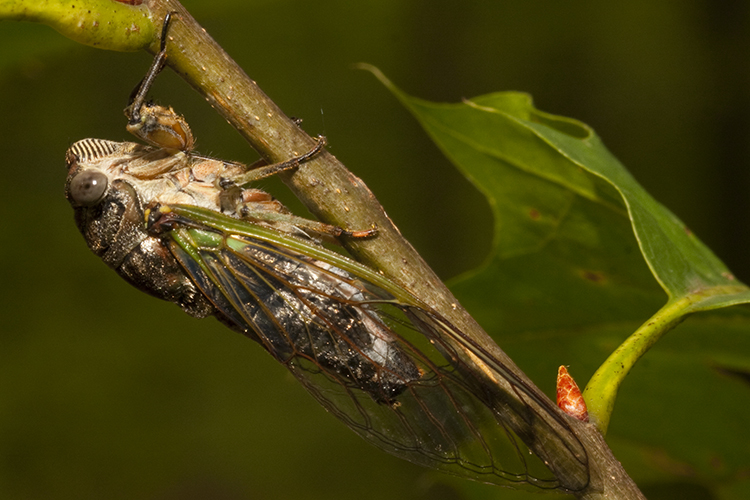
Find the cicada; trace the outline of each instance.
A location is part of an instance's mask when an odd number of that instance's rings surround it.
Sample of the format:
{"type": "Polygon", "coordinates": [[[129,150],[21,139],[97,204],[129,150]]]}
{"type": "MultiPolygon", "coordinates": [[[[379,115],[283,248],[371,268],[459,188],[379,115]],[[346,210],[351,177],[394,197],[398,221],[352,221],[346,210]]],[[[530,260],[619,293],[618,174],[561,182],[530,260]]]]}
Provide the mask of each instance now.
{"type": "Polygon", "coordinates": [[[490,483],[520,483],[575,492],[588,483],[588,457],[568,422],[552,403],[522,381],[496,359],[409,292],[373,270],[321,245],[319,239],[377,237],[373,230],[349,231],[294,216],[268,193],[248,186],[251,181],[297,166],[317,154],[325,146],[322,137],[312,151],[283,163],[255,168],[202,156],[192,151],[193,137],[185,120],[171,109],[145,102],[145,96],[153,79],[165,64],[167,18],[162,35],[162,47],[147,76],[135,90],[126,111],[130,130],[149,144],[89,139],[78,141],[67,150],[66,196],[75,210],[75,221],[91,250],[130,283],[153,296],[175,303],[190,315],[200,318],[211,316],[253,340],[287,368],[323,406],[361,436],[386,451],[416,463],[490,483]],[[527,445],[540,425],[550,429],[553,436],[531,454],[527,445]],[[503,396],[492,382],[497,380],[516,395],[515,401],[503,396]],[[566,454],[563,468],[552,458],[566,454]]]}

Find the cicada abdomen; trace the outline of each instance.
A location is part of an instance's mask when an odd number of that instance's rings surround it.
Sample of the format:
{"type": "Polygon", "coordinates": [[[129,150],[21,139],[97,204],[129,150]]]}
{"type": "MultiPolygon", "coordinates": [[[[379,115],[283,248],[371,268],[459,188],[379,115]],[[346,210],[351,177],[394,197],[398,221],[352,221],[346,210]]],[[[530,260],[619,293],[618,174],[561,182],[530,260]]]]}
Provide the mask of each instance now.
{"type": "Polygon", "coordinates": [[[167,235],[176,231],[168,241],[169,248],[205,296],[209,297],[226,324],[258,341],[281,363],[288,364],[297,359],[304,359],[368,394],[379,403],[390,404],[406,385],[420,377],[419,369],[401,350],[393,333],[368,303],[394,300],[385,291],[364,287],[344,271],[329,263],[292,250],[274,242],[235,235],[223,235],[217,232],[189,229],[199,221],[190,221],[171,212],[152,209],[148,230],[151,235],[167,235]]]}

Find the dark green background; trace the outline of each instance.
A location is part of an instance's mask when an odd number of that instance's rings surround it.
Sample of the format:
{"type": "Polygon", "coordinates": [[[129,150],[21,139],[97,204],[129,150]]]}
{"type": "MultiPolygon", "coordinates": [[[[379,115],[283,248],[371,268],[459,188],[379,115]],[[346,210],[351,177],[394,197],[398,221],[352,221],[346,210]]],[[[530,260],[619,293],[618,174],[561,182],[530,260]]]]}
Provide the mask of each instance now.
{"type": "MultiPolygon", "coordinates": [[[[69,144],[84,137],[128,140],[121,108],[151,59],[144,53],[122,54],[81,47],[42,25],[0,22],[0,142],[2,149],[0,346],[0,498],[434,498],[503,497],[513,493],[454,480],[396,460],[370,447],[325,412],[258,347],[211,320],[198,321],[131,288],[87,251],[63,195],[64,153],[69,144]]],[[[749,7],[742,1],[623,2],[379,1],[192,1],[183,4],[288,114],[303,118],[307,132],[327,135],[331,151],[371,187],[402,231],[446,280],[479,264],[490,245],[490,212],[483,199],[436,150],[412,118],[370,74],[350,69],[355,62],[377,65],[406,92],[435,101],[454,101],[499,90],[523,90],[533,94],[540,109],[581,119],[592,126],[647,190],[681,217],[746,283],[750,278],[747,256],[749,202],[749,7]]],[[[184,113],[196,133],[200,152],[247,162],[255,158],[241,138],[182,81],[168,73],[156,85],[152,96],[184,113]]],[[[280,183],[270,181],[261,185],[301,211],[280,183]]]]}

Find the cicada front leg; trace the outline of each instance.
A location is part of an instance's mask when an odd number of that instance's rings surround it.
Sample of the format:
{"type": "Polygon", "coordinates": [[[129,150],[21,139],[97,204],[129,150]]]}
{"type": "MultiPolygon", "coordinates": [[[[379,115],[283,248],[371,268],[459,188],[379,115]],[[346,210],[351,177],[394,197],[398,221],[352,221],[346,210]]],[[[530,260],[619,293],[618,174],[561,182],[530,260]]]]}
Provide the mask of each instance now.
{"type": "Polygon", "coordinates": [[[127,130],[150,145],[174,151],[189,151],[193,149],[195,141],[186,120],[175,112],[173,108],[157,105],[152,102],[146,102],[146,97],[156,77],[164,68],[167,57],[166,47],[167,35],[172,15],[171,11],[165,17],[162,28],[160,50],[156,55],[152,64],[146,75],[131,93],[129,103],[124,112],[128,119],[127,130]]]}

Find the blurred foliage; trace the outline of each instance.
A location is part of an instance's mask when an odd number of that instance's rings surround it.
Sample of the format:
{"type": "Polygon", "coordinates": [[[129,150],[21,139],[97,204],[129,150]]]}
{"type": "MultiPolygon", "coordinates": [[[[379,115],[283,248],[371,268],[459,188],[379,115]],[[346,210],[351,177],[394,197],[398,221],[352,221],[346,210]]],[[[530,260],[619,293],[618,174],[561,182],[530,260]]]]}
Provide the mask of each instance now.
{"type": "MultiPolygon", "coordinates": [[[[328,415],[263,350],[211,320],[198,321],[131,288],[87,251],[61,190],[65,177],[63,155],[69,144],[86,136],[128,140],[121,109],[151,60],[146,53],[111,53],[80,46],[42,25],[0,22],[0,140],[5,157],[0,204],[3,299],[0,309],[0,495],[4,498],[142,498],[147,499],[238,498],[524,498],[513,492],[457,480],[399,461],[367,445],[328,415]]],[[[486,0],[460,5],[446,1],[212,1],[184,0],[186,8],[289,115],[303,117],[306,131],[327,135],[331,151],[371,187],[401,230],[444,279],[479,266],[490,247],[492,222],[488,204],[439,152],[412,118],[371,75],[350,68],[362,60],[378,66],[409,93],[435,101],[450,101],[503,89],[527,90],[541,109],[578,118],[594,127],[609,147],[651,194],[671,209],[745,282],[750,281],[748,248],[750,111],[748,5],[742,1],[627,2],[501,2],[486,0]]],[[[255,157],[243,141],[182,80],[166,72],[151,94],[187,116],[203,153],[250,163],[255,157]]],[[[692,471],[653,454],[684,480],[645,491],[650,498],[711,497],[692,471]]],[[[643,407],[637,394],[623,393],[612,426],[643,413],[648,421],[675,417],[668,407],[643,407]]],[[[501,344],[511,355],[555,348],[549,339],[520,337],[501,344]]],[[[551,395],[557,366],[540,359],[537,373],[549,373],[548,380],[534,380],[551,395]]],[[[305,213],[279,182],[262,184],[299,213],[305,213]]],[[[605,354],[623,339],[619,329],[596,346],[605,354]]],[[[617,455],[626,464],[640,453],[624,442],[617,455]]],[[[677,357],[687,335],[664,339],[677,357]]],[[[652,380],[648,355],[634,377],[652,380]]],[[[566,347],[553,363],[574,363],[575,353],[566,347]]],[[[670,392],[673,380],[664,380],[652,390],[670,392]]],[[[677,396],[692,397],[681,379],[677,396]]],[[[578,349],[590,348],[592,339],[582,337],[578,349]]],[[[727,485],[725,498],[738,498],[727,485]]],[[[630,472],[649,476],[648,468],[630,472]]]]}

